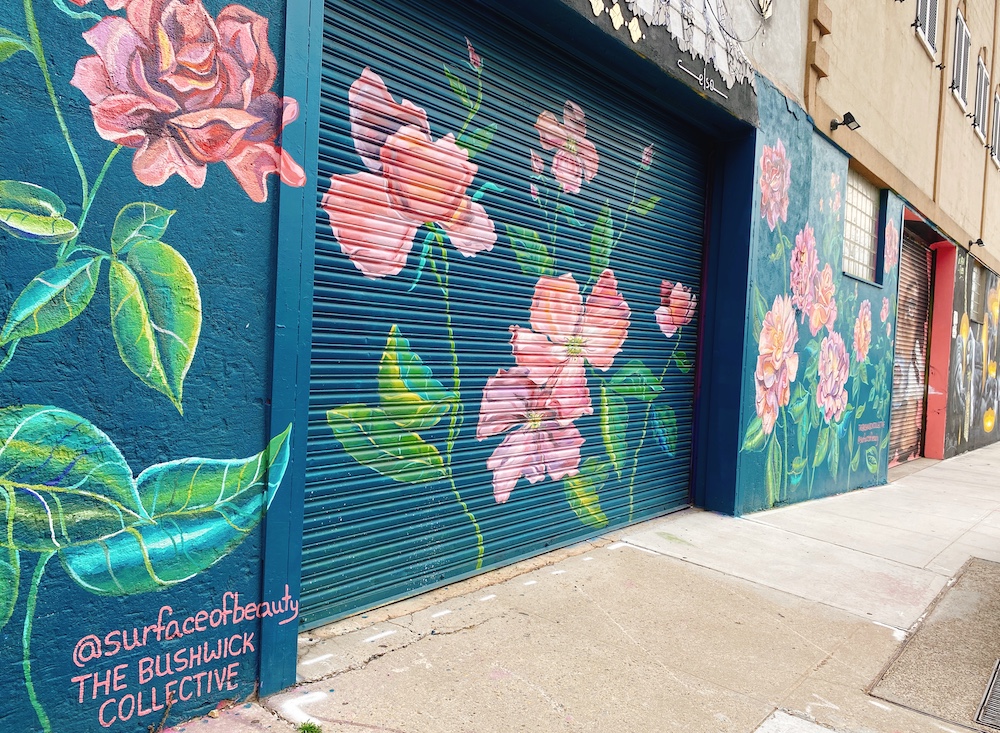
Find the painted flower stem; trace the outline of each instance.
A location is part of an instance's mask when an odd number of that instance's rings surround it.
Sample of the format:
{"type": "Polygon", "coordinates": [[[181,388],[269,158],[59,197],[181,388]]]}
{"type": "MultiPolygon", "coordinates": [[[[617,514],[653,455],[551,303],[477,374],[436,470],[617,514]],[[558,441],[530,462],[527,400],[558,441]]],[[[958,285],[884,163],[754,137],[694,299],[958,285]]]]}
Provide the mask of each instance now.
{"type": "Polygon", "coordinates": [[[0,372],[2,372],[8,365],[13,358],[20,339],[14,339],[7,344],[7,352],[0,361],[0,372]]]}
{"type": "Polygon", "coordinates": [[[638,179],[642,171],[641,166],[636,172],[633,181],[633,187],[630,202],[626,209],[622,227],[613,243],[612,248],[618,244],[621,240],[628,227],[630,215],[635,202],[638,179]]]}
{"type": "Polygon", "coordinates": [[[40,555],[34,571],[28,596],[24,627],[22,638],[23,658],[22,663],[26,687],[30,701],[42,726],[44,733],[52,733],[51,725],[47,715],[37,698],[31,676],[30,645],[33,620],[36,608],[38,589],[47,562],[53,556],[54,552],[45,552],[40,555]]]}
{"type": "Polygon", "coordinates": [[[89,211],[103,182],[105,176],[113,160],[124,147],[118,144],[109,154],[102,167],[83,205],[80,217],[77,223],[77,235],[67,243],[61,246],[58,257],[58,263],[64,263],[75,251],[87,250],[103,254],[103,252],[89,247],[76,247],[75,245],[85,225],[89,211]]]}
{"type": "Polygon", "coordinates": [[[646,406],[639,442],[634,454],[632,471],[629,483],[629,492],[628,496],[629,504],[628,520],[631,521],[633,517],[634,505],[634,486],[637,473],[639,459],[639,455],[643,447],[648,428],[649,417],[652,407],[652,400],[646,406]]]}
{"type": "Polygon", "coordinates": [[[481,70],[477,70],[477,97],[475,102],[469,112],[456,138],[459,139],[463,136],[470,124],[480,109],[483,97],[483,91],[481,74],[481,70]]]}
{"type": "Polygon", "coordinates": [[[449,299],[449,267],[446,249],[443,244],[443,234],[436,230],[435,235],[439,243],[443,274],[438,268],[433,255],[428,259],[443,299],[448,345],[452,363],[452,376],[453,390],[457,396],[457,403],[452,410],[446,442],[445,461],[451,489],[463,511],[473,525],[476,536],[477,548],[476,570],[481,569],[484,557],[484,542],[481,529],[474,515],[462,498],[455,481],[452,466],[452,458],[454,446],[461,428],[464,412],[461,396],[460,373],[449,299]]]}
{"type": "Polygon", "coordinates": [[[80,178],[82,189],[82,200],[87,202],[89,191],[89,183],[81,160],[75,148],[61,110],[48,68],[44,50],[34,13],[33,0],[24,0],[25,17],[34,56],[42,74],[49,97],[58,123],[80,178]]]}

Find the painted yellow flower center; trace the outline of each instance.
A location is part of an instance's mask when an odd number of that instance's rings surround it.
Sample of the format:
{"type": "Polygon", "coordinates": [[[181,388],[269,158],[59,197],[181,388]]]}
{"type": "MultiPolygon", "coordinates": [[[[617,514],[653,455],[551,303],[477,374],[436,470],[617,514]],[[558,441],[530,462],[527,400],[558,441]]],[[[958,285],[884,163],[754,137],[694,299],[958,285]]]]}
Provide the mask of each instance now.
{"type": "Polygon", "coordinates": [[[567,152],[574,155],[578,153],[577,145],[576,141],[572,137],[568,138],[564,147],[567,152]]]}
{"type": "Polygon", "coordinates": [[[544,416],[538,412],[530,412],[526,414],[526,419],[528,427],[533,430],[537,430],[540,426],[544,416]]]}
{"type": "Polygon", "coordinates": [[[582,336],[573,336],[567,340],[565,346],[568,356],[577,356],[581,355],[585,344],[584,340],[582,336]]]}

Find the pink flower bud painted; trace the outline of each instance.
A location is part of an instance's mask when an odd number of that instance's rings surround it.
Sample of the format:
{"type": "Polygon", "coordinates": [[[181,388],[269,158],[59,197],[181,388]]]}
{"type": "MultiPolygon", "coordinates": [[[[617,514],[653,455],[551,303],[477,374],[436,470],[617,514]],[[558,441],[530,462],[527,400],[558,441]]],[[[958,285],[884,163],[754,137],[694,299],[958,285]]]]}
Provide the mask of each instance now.
{"type": "Polygon", "coordinates": [[[544,174],[544,161],[534,150],[530,151],[532,173],[537,176],[540,176],[544,174]]]}
{"type": "Polygon", "coordinates": [[[479,72],[482,67],[482,59],[476,52],[473,46],[466,36],[466,39],[469,57],[469,62],[473,69],[479,72]]]}
{"type": "Polygon", "coordinates": [[[691,293],[690,289],[679,283],[674,283],[664,280],[661,284],[661,306],[655,310],[655,319],[661,330],[667,338],[671,337],[682,327],[692,321],[696,307],[697,297],[691,293]]]}
{"type": "Polygon", "coordinates": [[[641,162],[641,166],[644,170],[648,170],[651,166],[654,152],[654,145],[650,144],[644,149],[641,162]]]}

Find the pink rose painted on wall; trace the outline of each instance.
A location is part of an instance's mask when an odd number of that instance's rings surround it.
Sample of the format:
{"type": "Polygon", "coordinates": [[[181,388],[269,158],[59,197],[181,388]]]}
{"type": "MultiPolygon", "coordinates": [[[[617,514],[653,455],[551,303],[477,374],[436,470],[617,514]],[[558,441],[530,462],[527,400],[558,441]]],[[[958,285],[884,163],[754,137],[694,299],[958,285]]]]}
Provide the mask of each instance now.
{"type": "Polygon", "coordinates": [[[579,193],[583,179],[589,182],[597,175],[599,164],[599,157],[594,145],[586,139],[585,113],[575,102],[567,101],[564,106],[562,124],[558,121],[553,113],[546,110],[539,115],[534,126],[539,135],[540,143],[543,149],[556,151],[551,166],[551,173],[565,193],[579,193]]]}
{"type": "Polygon", "coordinates": [[[124,4],[128,17],[108,16],[82,35],[97,54],[79,59],[72,82],[89,99],[95,127],[102,138],[136,150],[132,168],[139,182],[156,187],[176,173],[197,189],[204,184],[208,164],[224,162],[253,202],[263,202],[267,199],[266,176],[277,173],[286,185],[301,186],[306,182],[303,170],[280,148],[280,131],[298,116],[298,104],[293,98],[279,98],[271,89],[277,77],[277,62],[267,40],[268,20],[241,5],[227,5],[214,20],[198,0],[154,0],[124,4]]]}
{"type": "Polygon", "coordinates": [[[333,176],[321,202],[342,250],[365,276],[374,279],[396,274],[404,267],[418,228],[429,223],[442,228],[455,248],[467,258],[491,249],[496,240],[494,225],[482,205],[468,197],[467,191],[478,171],[477,166],[469,160],[468,151],[458,146],[452,133],[435,141],[431,138],[425,112],[406,101],[395,103],[379,76],[367,68],[350,89],[351,125],[355,148],[370,172],[333,176]]]}
{"type": "Polygon", "coordinates": [[[488,380],[484,390],[476,436],[480,440],[508,432],[488,460],[487,466],[493,473],[493,492],[496,503],[505,503],[520,478],[524,477],[532,484],[542,481],[547,474],[553,481],[577,474],[580,461],[580,449],[585,439],[573,424],[561,424],[552,405],[552,396],[549,390],[536,383],[526,368],[518,366],[506,371],[500,370],[488,380]]]}
{"type": "Polygon", "coordinates": [[[883,297],[882,308],[881,306],[880,317],[881,321],[884,323],[886,322],[889,316],[890,306],[888,297],[883,297]]]}
{"type": "Polygon", "coordinates": [[[807,224],[802,231],[796,235],[790,263],[790,282],[793,306],[805,315],[811,307],[815,298],[816,281],[819,275],[818,262],[818,255],[816,249],[816,242],[813,228],[807,224]]]}
{"type": "Polygon", "coordinates": [[[790,176],[791,162],[787,159],[785,148],[782,141],[778,139],[774,147],[764,145],[760,163],[761,169],[759,183],[761,190],[761,216],[766,219],[771,232],[776,228],[778,220],[787,221],[787,214],[789,202],[790,176]]]}
{"type": "Polygon", "coordinates": [[[672,283],[663,279],[660,290],[661,306],[655,310],[655,318],[658,325],[666,337],[670,338],[682,327],[692,321],[696,310],[697,297],[691,293],[691,289],[679,283],[672,283]]]}
{"type": "Polygon", "coordinates": [[[553,410],[562,424],[566,424],[583,415],[593,413],[585,367],[586,363],[604,372],[611,367],[627,335],[631,312],[618,288],[617,280],[611,270],[607,269],[601,273],[584,305],[579,287],[570,273],[557,277],[542,276],[537,282],[531,306],[531,330],[513,325],[510,330],[513,353],[518,366],[525,368],[533,382],[548,387],[547,406],[553,410]]]}
{"type": "Polygon", "coordinates": [[[764,433],[769,434],[773,431],[779,412],[790,401],[790,385],[796,378],[799,356],[794,350],[799,336],[791,297],[778,295],[775,299],[771,310],[764,317],[759,342],[759,354],[754,375],[757,413],[761,420],[764,433]]]}
{"type": "Polygon", "coordinates": [[[884,271],[888,273],[897,265],[899,257],[899,233],[894,221],[890,220],[886,222],[885,233],[884,271]]]}
{"type": "Polygon", "coordinates": [[[835,297],[835,285],[831,266],[827,264],[816,280],[813,302],[810,306],[808,313],[810,332],[813,336],[817,335],[824,326],[829,330],[833,328],[837,315],[837,309],[835,297]]]}
{"type": "Polygon", "coordinates": [[[871,343],[872,333],[872,323],[871,306],[870,301],[864,300],[861,304],[854,328],[854,349],[855,357],[858,362],[864,362],[867,358],[871,343]]]}
{"type": "Polygon", "coordinates": [[[849,373],[849,359],[843,339],[838,332],[833,332],[824,338],[820,346],[818,380],[816,399],[817,405],[822,409],[824,418],[828,424],[840,419],[847,407],[848,399],[846,384],[849,373]]]}

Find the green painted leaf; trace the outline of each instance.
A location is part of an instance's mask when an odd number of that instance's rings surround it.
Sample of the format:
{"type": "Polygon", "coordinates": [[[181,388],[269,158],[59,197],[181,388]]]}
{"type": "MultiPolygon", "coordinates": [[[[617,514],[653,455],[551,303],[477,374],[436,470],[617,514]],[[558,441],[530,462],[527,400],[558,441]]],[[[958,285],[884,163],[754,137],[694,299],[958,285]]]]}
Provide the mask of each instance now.
{"type": "Polygon", "coordinates": [[[65,0],[52,0],[55,7],[68,16],[76,20],[90,20],[101,21],[101,16],[90,11],[80,10],[75,10],[66,5],[65,0]]]}
{"type": "Polygon", "coordinates": [[[601,209],[591,233],[590,244],[591,277],[595,279],[600,276],[601,272],[609,265],[611,252],[614,245],[614,227],[611,212],[610,204],[606,203],[601,209]]]}
{"type": "Polygon", "coordinates": [[[504,187],[490,182],[484,182],[476,191],[472,196],[472,201],[477,202],[481,200],[485,196],[487,192],[502,193],[506,190],[504,187]]]}
{"type": "Polygon", "coordinates": [[[58,555],[69,576],[84,589],[99,595],[122,596],[163,589],[185,581],[206,570],[237,547],[258,525],[282,480],[289,457],[290,427],[271,440],[264,450],[250,458],[229,460],[191,458],[154,465],[142,472],[136,480],[138,494],[148,516],[109,536],[61,549],[58,555]]]}
{"type": "Polygon", "coordinates": [[[653,402],[652,406],[653,418],[653,430],[659,444],[668,457],[674,457],[677,453],[678,432],[676,414],[670,406],[653,402]]]}
{"type": "Polygon", "coordinates": [[[411,351],[409,341],[400,335],[397,325],[392,325],[381,360],[378,375],[378,389],[381,409],[398,426],[406,430],[418,432],[433,426],[456,405],[457,398],[454,392],[446,390],[442,384],[434,378],[431,369],[424,365],[420,357],[411,351]]]}
{"type": "Polygon", "coordinates": [[[648,215],[650,211],[652,211],[661,199],[660,196],[653,195],[635,204],[629,205],[629,210],[634,212],[642,216],[648,215]]]}
{"type": "Polygon", "coordinates": [[[866,451],[866,466],[869,472],[874,475],[878,473],[879,462],[878,447],[873,445],[868,447],[866,451]]]}
{"type": "Polygon", "coordinates": [[[801,455],[805,455],[812,427],[811,423],[808,419],[797,421],[797,441],[798,453],[801,455]]]}
{"type": "Polygon", "coordinates": [[[792,460],[790,472],[793,474],[798,475],[802,474],[805,471],[807,464],[806,460],[799,455],[792,460]]]}
{"type": "Polygon", "coordinates": [[[547,245],[542,242],[537,232],[533,230],[510,224],[505,224],[512,249],[513,249],[519,265],[524,274],[536,277],[547,275],[554,275],[554,260],[547,245]]]}
{"type": "Polygon", "coordinates": [[[769,446],[765,468],[765,484],[768,506],[772,506],[780,499],[780,495],[782,483],[782,449],[778,440],[771,440],[769,446]]]}
{"type": "Polygon", "coordinates": [[[856,413],[856,419],[861,419],[866,411],[866,404],[862,404],[858,406],[856,413]]]}
{"type": "Polygon", "coordinates": [[[92,257],[73,261],[42,272],[25,287],[12,306],[0,335],[0,346],[13,340],[42,334],[56,329],[66,324],[82,312],[88,305],[95,291],[103,257],[92,257]]]}
{"type": "MultiPolygon", "coordinates": [[[[11,618],[17,601],[20,578],[20,556],[18,550],[11,548],[0,548],[0,631],[11,618]]],[[[0,496],[6,496],[6,492],[0,488],[0,496]]]]}
{"type": "Polygon", "coordinates": [[[869,380],[867,364],[863,363],[859,365],[858,373],[863,384],[869,384],[869,380]]]}
{"type": "Polygon", "coordinates": [[[448,472],[437,448],[421,439],[417,434],[400,429],[382,410],[359,404],[350,404],[328,411],[327,420],[337,439],[352,458],[360,464],[396,481],[415,484],[430,482],[448,477],[448,472]]]}
{"type": "Polygon", "coordinates": [[[166,209],[153,203],[139,202],[128,204],[120,210],[116,218],[111,235],[112,251],[116,254],[125,254],[129,245],[142,240],[148,240],[159,241],[165,233],[170,219],[176,211],[166,209]]]}
{"type": "Polygon", "coordinates": [[[762,449],[766,445],[767,436],[764,432],[762,422],[760,416],[754,416],[751,420],[746,429],[741,451],[757,451],[762,449]]]}
{"type": "Polygon", "coordinates": [[[831,429],[828,427],[823,427],[819,432],[813,458],[813,468],[820,466],[826,458],[827,452],[829,450],[831,429]]]}
{"type": "Polygon", "coordinates": [[[608,523],[608,519],[600,505],[599,494],[608,478],[608,465],[600,462],[594,456],[585,460],[575,476],[566,477],[563,481],[565,494],[571,509],[584,524],[594,528],[604,528],[608,523]]]}
{"type": "Polygon", "coordinates": [[[629,416],[627,405],[623,397],[609,391],[606,385],[602,384],[600,396],[600,426],[603,443],[609,459],[619,478],[621,478],[626,461],[627,447],[627,432],[629,416]]]}
{"type": "Polygon", "coordinates": [[[143,383],[167,396],[181,413],[183,382],[195,354],[202,321],[201,302],[197,281],[186,260],[170,246],[154,240],[140,240],[131,244],[125,261],[112,259],[110,274],[110,295],[112,330],[121,357],[126,365],[143,383]]]}
{"type": "Polygon", "coordinates": [[[809,395],[799,383],[795,383],[791,401],[789,405],[789,412],[794,422],[798,423],[802,420],[808,408],[809,395]]]}
{"type": "Polygon", "coordinates": [[[664,389],[658,378],[639,360],[631,360],[628,364],[618,369],[615,375],[609,382],[611,389],[623,396],[647,402],[654,400],[664,389]]]}
{"type": "Polygon", "coordinates": [[[65,242],[77,235],[76,225],[64,217],[65,205],[57,195],[47,189],[37,185],[18,181],[6,180],[0,182],[0,228],[19,238],[51,243],[65,242]]]}
{"type": "Polygon", "coordinates": [[[583,227],[582,223],[576,216],[573,208],[563,203],[557,203],[555,207],[558,212],[562,214],[565,219],[572,225],[576,227],[583,227]]]}
{"type": "Polygon", "coordinates": [[[466,85],[449,69],[447,65],[444,65],[443,68],[451,89],[459,98],[467,109],[473,109],[474,104],[470,97],[466,85]]]}
{"type": "Polygon", "coordinates": [[[491,143],[498,128],[496,123],[492,123],[469,134],[462,134],[456,141],[456,145],[467,150],[469,157],[472,158],[476,155],[486,151],[491,143]]]}
{"type": "Polygon", "coordinates": [[[687,374],[693,369],[693,361],[689,359],[687,353],[682,350],[678,350],[675,355],[675,364],[680,372],[687,374]]]}
{"type": "Polygon", "coordinates": [[[0,62],[6,61],[15,54],[22,51],[33,53],[31,47],[26,41],[16,34],[4,28],[0,28],[0,62]]]}
{"type": "Polygon", "coordinates": [[[752,288],[753,294],[753,326],[754,340],[758,341],[761,333],[763,322],[769,309],[770,308],[755,284],[752,288]]]}
{"type": "Polygon", "coordinates": [[[130,468],[122,455],[107,436],[82,417],[56,407],[24,406],[0,409],[0,492],[3,498],[7,532],[0,532],[0,547],[33,552],[52,551],[113,534],[147,517],[137,494],[130,468]]]}
{"type": "Polygon", "coordinates": [[[860,448],[857,448],[854,453],[851,460],[850,465],[850,470],[855,471],[859,466],[860,462],[861,452],[860,448]]]}

